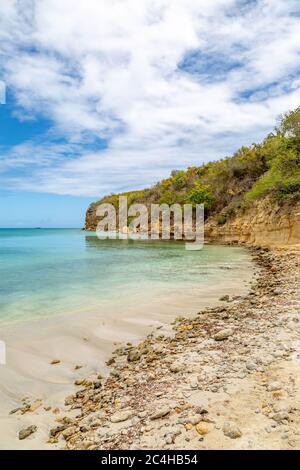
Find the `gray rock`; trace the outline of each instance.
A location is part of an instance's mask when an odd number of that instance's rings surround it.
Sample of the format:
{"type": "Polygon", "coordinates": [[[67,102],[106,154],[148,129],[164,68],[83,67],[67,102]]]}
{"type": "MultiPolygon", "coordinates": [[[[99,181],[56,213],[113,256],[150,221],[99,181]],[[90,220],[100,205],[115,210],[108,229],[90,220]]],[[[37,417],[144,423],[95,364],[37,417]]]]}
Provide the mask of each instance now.
{"type": "Polygon", "coordinates": [[[131,419],[133,416],[133,412],[130,410],[123,410],[125,411],[120,411],[113,414],[110,419],[112,423],[116,423],[126,421],[129,419],[131,419]]]}
{"type": "Polygon", "coordinates": [[[272,419],[279,423],[285,420],[289,420],[289,413],[286,411],[280,411],[276,413],[272,416],[272,419]]]}
{"type": "Polygon", "coordinates": [[[282,389],[282,384],[280,382],[276,381],[275,381],[273,382],[272,382],[268,385],[267,390],[271,392],[272,391],[277,391],[282,389]]]}
{"type": "Polygon", "coordinates": [[[171,445],[173,443],[174,439],[175,438],[171,435],[168,435],[165,440],[165,444],[167,445],[171,445]]]}
{"type": "Polygon", "coordinates": [[[232,422],[228,421],[229,422],[225,422],[223,426],[223,431],[224,435],[232,439],[240,438],[242,435],[242,433],[236,424],[232,422]]]}
{"type": "Polygon", "coordinates": [[[23,440],[25,439],[37,431],[37,426],[33,425],[32,425],[19,431],[19,440],[23,440]]]}
{"type": "Polygon", "coordinates": [[[181,364],[174,362],[174,363],[170,365],[170,371],[174,373],[177,373],[183,370],[183,366],[181,364]]]}
{"type": "Polygon", "coordinates": [[[196,415],[192,416],[186,420],[188,422],[192,424],[192,425],[196,425],[203,420],[203,417],[199,414],[200,415],[196,415]]]}
{"type": "Polygon", "coordinates": [[[128,354],[127,358],[129,362],[139,361],[137,360],[139,360],[141,356],[140,352],[136,349],[131,349],[128,354]]]}
{"type": "Polygon", "coordinates": [[[257,369],[257,364],[255,362],[251,361],[250,361],[246,363],[246,369],[250,371],[253,371],[257,369]]]}
{"type": "Polygon", "coordinates": [[[152,420],[158,419],[164,417],[169,414],[171,410],[169,406],[164,406],[155,411],[150,417],[151,421],[152,420]]]}
{"type": "Polygon", "coordinates": [[[231,329],[224,329],[215,334],[214,337],[215,341],[221,341],[226,339],[233,335],[233,330],[231,329]]]}
{"type": "Polygon", "coordinates": [[[225,301],[229,302],[230,300],[230,299],[229,295],[225,295],[219,298],[220,301],[225,301]]]}
{"type": "Polygon", "coordinates": [[[198,381],[196,377],[192,377],[190,381],[190,387],[193,389],[197,389],[199,384],[198,385],[198,381]]]}

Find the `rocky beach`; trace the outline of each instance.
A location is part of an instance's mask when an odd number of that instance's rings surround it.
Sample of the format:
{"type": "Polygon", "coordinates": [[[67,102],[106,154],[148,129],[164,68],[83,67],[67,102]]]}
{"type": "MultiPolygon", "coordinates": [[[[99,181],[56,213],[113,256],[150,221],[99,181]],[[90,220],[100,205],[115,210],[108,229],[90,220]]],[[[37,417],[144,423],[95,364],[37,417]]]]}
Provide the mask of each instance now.
{"type": "MultiPolygon", "coordinates": [[[[158,327],[138,344],[125,343],[114,351],[107,363],[110,372],[105,376],[97,373],[76,380],[73,394],[66,397],[64,409],[58,410],[49,434],[47,447],[84,450],[117,449],[300,449],[300,380],[298,372],[300,361],[300,251],[292,248],[250,248],[256,269],[249,293],[244,296],[223,296],[221,306],[205,308],[192,318],[178,317],[169,328],[158,327]]],[[[12,411],[16,420],[21,414],[30,417],[30,425],[20,429],[19,439],[32,439],[37,431],[35,415],[54,411],[45,409],[42,402],[24,401],[21,407],[12,411]]]]}

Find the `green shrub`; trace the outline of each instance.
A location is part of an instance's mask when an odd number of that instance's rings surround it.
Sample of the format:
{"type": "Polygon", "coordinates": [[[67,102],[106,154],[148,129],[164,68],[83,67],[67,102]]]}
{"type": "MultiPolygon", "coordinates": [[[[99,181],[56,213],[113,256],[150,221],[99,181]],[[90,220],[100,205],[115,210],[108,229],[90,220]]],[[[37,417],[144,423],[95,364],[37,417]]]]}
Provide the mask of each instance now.
{"type": "Polygon", "coordinates": [[[197,182],[188,194],[187,194],[186,198],[186,202],[192,203],[193,205],[200,204],[204,204],[204,207],[208,209],[212,204],[214,200],[214,198],[212,194],[206,186],[202,186],[198,183],[197,182]]]}

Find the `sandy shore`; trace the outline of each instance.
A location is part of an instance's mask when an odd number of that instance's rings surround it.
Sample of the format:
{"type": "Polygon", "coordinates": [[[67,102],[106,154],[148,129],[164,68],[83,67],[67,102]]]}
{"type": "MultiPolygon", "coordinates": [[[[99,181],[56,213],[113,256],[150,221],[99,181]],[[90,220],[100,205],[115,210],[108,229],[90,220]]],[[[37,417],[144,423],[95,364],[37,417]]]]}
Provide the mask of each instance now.
{"type": "MultiPolygon", "coordinates": [[[[271,251],[255,249],[252,256],[260,268],[260,273],[249,294],[240,300],[225,302],[223,306],[203,309],[193,318],[178,318],[173,324],[173,334],[167,335],[159,328],[136,346],[128,344],[118,348],[108,362],[110,373],[109,378],[91,376],[77,382],[79,391],[65,399],[66,411],[57,418],[55,427],[50,431],[50,443],[72,449],[300,449],[300,379],[299,375],[300,357],[300,252],[291,250],[271,251]]],[[[34,413],[30,420],[35,423],[34,413]]]]}
{"type": "MultiPolygon", "coordinates": [[[[86,377],[106,376],[111,372],[106,362],[116,347],[121,347],[128,341],[135,345],[154,329],[166,335],[172,334],[171,322],[180,313],[195,315],[200,308],[222,305],[218,298],[225,295],[246,295],[253,275],[253,266],[249,265],[249,273],[244,271],[241,275],[226,269],[224,273],[224,282],[209,288],[200,286],[193,302],[182,309],[182,298],[175,294],[163,309],[159,298],[154,302],[150,299],[142,299],[130,308],[121,304],[117,310],[106,312],[91,312],[55,317],[18,325],[12,325],[1,329],[1,339],[5,341],[7,346],[7,365],[0,367],[0,449],[37,449],[62,447],[63,443],[47,444],[50,429],[58,424],[67,411],[64,404],[65,397],[75,391],[74,382],[86,377]],[[31,426],[37,426],[37,431],[25,439],[19,440],[19,432],[31,426]]],[[[76,410],[67,415],[76,415],[76,410]]]]}

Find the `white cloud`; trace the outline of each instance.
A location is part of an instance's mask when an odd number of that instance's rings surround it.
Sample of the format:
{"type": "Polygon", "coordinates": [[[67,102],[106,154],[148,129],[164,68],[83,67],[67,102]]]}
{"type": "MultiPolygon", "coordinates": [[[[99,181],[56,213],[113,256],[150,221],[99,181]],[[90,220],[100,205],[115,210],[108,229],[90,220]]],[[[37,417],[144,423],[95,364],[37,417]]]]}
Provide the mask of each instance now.
{"type": "Polygon", "coordinates": [[[12,188],[45,191],[61,194],[96,195],[111,191],[148,185],[168,174],[170,169],[194,164],[227,155],[241,145],[258,140],[271,129],[278,114],[300,104],[300,17],[295,14],[300,2],[293,0],[263,0],[245,2],[240,0],[118,0],[35,0],[0,0],[0,56],[4,57],[2,68],[3,79],[16,96],[19,116],[43,116],[53,121],[53,128],[43,141],[39,138],[11,149],[2,156],[2,185],[12,188]],[[97,150],[96,142],[91,150],[93,139],[107,139],[107,148],[97,150]],[[59,147],[51,139],[55,134],[67,142],[59,147]],[[190,68],[183,66],[192,52],[196,55],[190,68]],[[26,166],[26,171],[18,172],[17,168],[26,166]]]}

